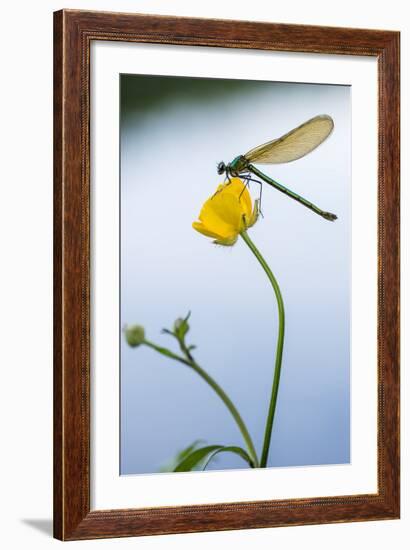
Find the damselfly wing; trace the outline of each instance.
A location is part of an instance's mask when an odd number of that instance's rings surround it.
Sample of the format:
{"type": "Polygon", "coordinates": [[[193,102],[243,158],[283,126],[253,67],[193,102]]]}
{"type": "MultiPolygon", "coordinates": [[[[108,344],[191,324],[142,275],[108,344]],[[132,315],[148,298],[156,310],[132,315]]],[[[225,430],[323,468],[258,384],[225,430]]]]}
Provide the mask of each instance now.
{"type": "Polygon", "coordinates": [[[330,135],[334,127],[333,119],[324,113],[309,120],[280,137],[253,148],[244,155],[240,155],[227,164],[221,161],[218,165],[218,174],[226,173],[227,178],[234,177],[242,177],[247,185],[252,180],[251,173],[273,187],[295,200],[329,221],[337,219],[336,215],[322,210],[312,203],[271,178],[256,168],[253,164],[274,164],[287,163],[301,158],[313,151],[330,135]]]}
{"type": "Polygon", "coordinates": [[[334,127],[333,119],[327,115],[319,115],[309,120],[280,137],[252,149],[244,155],[248,162],[259,164],[274,164],[287,163],[299,159],[308,154],[318,147],[331,133],[334,127]]]}

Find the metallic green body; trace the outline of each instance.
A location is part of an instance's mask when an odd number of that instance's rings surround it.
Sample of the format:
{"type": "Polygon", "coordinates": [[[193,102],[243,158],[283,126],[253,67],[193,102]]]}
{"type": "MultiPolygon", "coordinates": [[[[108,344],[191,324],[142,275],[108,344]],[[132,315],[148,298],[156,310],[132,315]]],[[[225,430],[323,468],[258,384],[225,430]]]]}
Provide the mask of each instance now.
{"type": "Polygon", "coordinates": [[[325,219],[331,221],[338,219],[336,215],[332,213],[324,211],[315,205],[271,178],[259,170],[247,160],[246,156],[241,155],[234,158],[232,162],[226,165],[223,162],[218,165],[218,173],[226,172],[227,177],[240,177],[246,173],[251,173],[253,174],[268,184],[300,203],[325,219]]]}
{"type": "Polygon", "coordinates": [[[326,219],[330,221],[334,221],[338,218],[335,214],[328,212],[322,210],[312,203],[287,188],[266,175],[255,167],[255,166],[249,163],[247,165],[247,170],[255,175],[278,190],[302,204],[314,212],[326,219]]]}

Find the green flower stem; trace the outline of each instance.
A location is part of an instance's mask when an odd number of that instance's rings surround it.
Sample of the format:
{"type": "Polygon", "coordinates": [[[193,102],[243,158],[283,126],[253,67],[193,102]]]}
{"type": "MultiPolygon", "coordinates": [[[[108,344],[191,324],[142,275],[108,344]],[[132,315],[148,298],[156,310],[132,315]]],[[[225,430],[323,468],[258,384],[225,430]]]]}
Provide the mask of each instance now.
{"type": "Polygon", "coordinates": [[[255,245],[249,237],[246,231],[242,231],[241,235],[243,239],[257,259],[266,273],[274,291],[276,297],[278,308],[279,325],[277,343],[275,365],[271,396],[265,430],[264,439],[260,463],[260,468],[265,468],[267,464],[271,439],[273,425],[276,407],[281,371],[285,326],[285,316],[283,300],[279,286],[277,281],[263,257],[255,245]]]}
{"type": "Polygon", "coordinates": [[[180,341],[181,349],[186,356],[185,358],[172,352],[171,350],[159,346],[147,340],[144,340],[144,344],[160,353],[170,358],[180,362],[190,367],[212,388],[225,404],[235,421],[242,435],[251,458],[256,468],[259,464],[257,454],[252,439],[246,426],[239,412],[229,397],[214,379],[203,369],[196,363],[188,349],[182,341],[180,341]]]}

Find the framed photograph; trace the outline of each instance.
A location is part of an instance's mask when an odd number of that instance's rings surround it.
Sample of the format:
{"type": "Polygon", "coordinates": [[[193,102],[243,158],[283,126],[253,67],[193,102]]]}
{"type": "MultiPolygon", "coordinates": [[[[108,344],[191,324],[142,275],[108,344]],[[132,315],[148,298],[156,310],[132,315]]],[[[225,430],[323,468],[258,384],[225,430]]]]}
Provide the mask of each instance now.
{"type": "Polygon", "coordinates": [[[399,518],[399,32],[65,10],[54,13],[54,220],[55,239],[54,260],[54,537],[67,540],[389,519],[399,518]]]}

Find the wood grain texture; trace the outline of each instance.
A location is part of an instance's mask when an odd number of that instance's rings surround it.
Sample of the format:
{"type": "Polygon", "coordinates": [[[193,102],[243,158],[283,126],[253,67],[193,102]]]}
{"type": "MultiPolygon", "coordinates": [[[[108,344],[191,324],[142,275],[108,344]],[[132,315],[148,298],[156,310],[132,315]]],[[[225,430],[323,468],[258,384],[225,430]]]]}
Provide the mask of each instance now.
{"type": "Polygon", "coordinates": [[[184,18],[63,10],[54,14],[54,324],[54,536],[66,540],[219,530],[398,518],[400,505],[399,446],[399,104],[399,33],[386,31],[184,18]],[[90,311],[89,272],[90,258],[89,99],[90,42],[102,40],[324,53],[375,56],[378,61],[379,87],[379,171],[378,243],[379,251],[378,313],[378,493],[373,495],[350,495],[327,498],[303,499],[146,509],[90,511],[89,477],[90,459],[90,352],[89,329],[90,311]]]}

